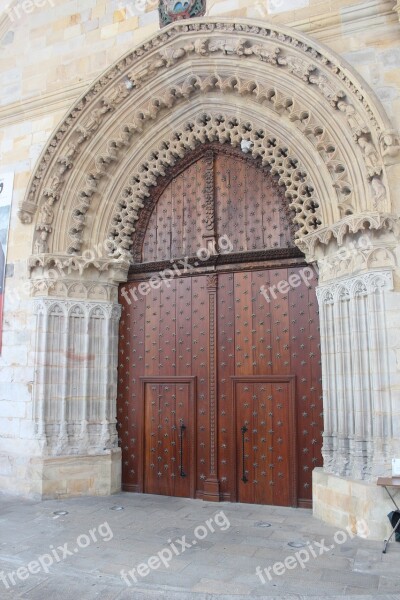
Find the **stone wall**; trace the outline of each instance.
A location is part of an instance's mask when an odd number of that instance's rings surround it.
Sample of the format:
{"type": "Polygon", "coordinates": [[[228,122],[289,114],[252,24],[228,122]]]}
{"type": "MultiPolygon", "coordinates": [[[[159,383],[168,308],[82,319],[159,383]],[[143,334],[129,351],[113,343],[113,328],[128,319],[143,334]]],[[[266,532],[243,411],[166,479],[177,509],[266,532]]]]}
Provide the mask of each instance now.
{"type": "MultiPolygon", "coordinates": [[[[39,457],[41,449],[34,439],[32,423],[32,385],[35,375],[33,351],[36,333],[36,321],[27,283],[27,259],[32,252],[34,225],[22,225],[17,217],[18,205],[22,201],[36,162],[52,131],[64,116],[67,110],[96,78],[119,57],[158,30],[158,14],[150,0],[145,11],[133,9],[134,2],[101,0],[75,0],[67,2],[56,0],[36,0],[25,13],[17,2],[10,3],[8,11],[0,17],[0,66],[2,89],[0,101],[0,163],[2,172],[15,171],[14,192],[8,258],[3,343],[0,368],[0,488],[26,494],[31,492],[26,481],[29,466],[26,456],[39,457]]],[[[245,17],[287,25],[312,36],[343,56],[366,80],[381,100],[396,129],[400,127],[400,72],[398,67],[400,56],[399,20],[393,0],[223,0],[208,0],[207,15],[240,18],[245,17]]],[[[393,341],[392,363],[399,372],[398,352],[393,341]]],[[[393,182],[400,181],[398,165],[393,165],[391,177],[393,182]]],[[[395,274],[394,289],[400,290],[400,280],[395,274]]],[[[400,210],[400,193],[392,195],[398,200],[400,210]]]]}

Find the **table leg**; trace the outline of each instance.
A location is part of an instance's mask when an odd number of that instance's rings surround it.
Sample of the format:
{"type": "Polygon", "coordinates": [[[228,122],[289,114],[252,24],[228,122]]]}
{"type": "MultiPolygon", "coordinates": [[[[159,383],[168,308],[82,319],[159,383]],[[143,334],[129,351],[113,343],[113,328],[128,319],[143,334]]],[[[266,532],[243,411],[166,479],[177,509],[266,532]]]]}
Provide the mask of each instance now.
{"type": "Polygon", "coordinates": [[[393,529],[388,539],[389,540],[384,540],[384,547],[382,553],[384,553],[386,554],[388,544],[393,536],[397,531],[399,529],[400,531],[400,519],[399,519],[396,525],[393,529]]]}
{"type": "Polygon", "coordinates": [[[400,510],[400,509],[396,502],[394,498],[391,494],[388,488],[386,487],[388,486],[384,486],[384,487],[392,501],[395,506],[397,510],[400,510]]]}

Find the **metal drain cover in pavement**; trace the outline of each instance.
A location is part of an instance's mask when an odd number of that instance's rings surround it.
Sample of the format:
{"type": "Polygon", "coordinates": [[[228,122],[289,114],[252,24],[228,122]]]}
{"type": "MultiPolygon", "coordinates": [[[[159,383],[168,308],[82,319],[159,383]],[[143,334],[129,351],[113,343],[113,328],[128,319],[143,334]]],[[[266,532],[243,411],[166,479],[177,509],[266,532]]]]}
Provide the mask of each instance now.
{"type": "Polygon", "coordinates": [[[271,527],[271,523],[263,521],[259,521],[254,524],[254,526],[259,527],[261,527],[266,528],[271,527]]]}
{"type": "Polygon", "coordinates": [[[64,516],[70,513],[67,512],[69,511],[57,511],[53,512],[54,515],[59,516],[64,516]]]}
{"type": "Polygon", "coordinates": [[[288,542],[288,546],[295,548],[301,548],[306,546],[308,544],[305,542],[298,541],[288,542]]]}

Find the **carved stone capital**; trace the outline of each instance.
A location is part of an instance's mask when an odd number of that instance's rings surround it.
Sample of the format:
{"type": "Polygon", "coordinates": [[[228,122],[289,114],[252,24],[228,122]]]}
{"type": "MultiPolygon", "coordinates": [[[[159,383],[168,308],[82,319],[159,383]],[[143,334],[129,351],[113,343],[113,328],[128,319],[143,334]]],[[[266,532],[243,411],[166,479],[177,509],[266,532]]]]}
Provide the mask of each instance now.
{"type": "Polygon", "coordinates": [[[318,260],[319,281],[321,285],[326,282],[360,274],[367,271],[385,269],[394,270],[399,266],[395,251],[397,246],[396,242],[388,243],[374,241],[371,237],[365,235],[343,246],[335,252],[325,255],[318,260]]]}
{"type": "Polygon", "coordinates": [[[305,255],[308,262],[313,262],[318,258],[316,251],[319,245],[326,246],[334,239],[338,247],[342,247],[345,236],[350,233],[353,234],[368,230],[379,230],[392,232],[399,235],[399,216],[388,213],[370,212],[346,217],[333,225],[328,227],[323,227],[318,230],[303,237],[295,242],[298,247],[305,255]]]}
{"type": "Polygon", "coordinates": [[[379,270],[353,276],[348,276],[330,283],[321,285],[317,289],[317,297],[319,302],[327,304],[346,298],[353,298],[362,293],[369,294],[373,294],[377,289],[390,291],[394,289],[393,274],[392,270],[379,270]]]}
{"type": "Polygon", "coordinates": [[[118,294],[118,284],[126,280],[130,264],[128,261],[109,258],[96,260],[86,259],[82,256],[77,257],[65,255],[42,254],[31,256],[28,260],[28,267],[30,272],[31,286],[31,294],[35,297],[51,297],[109,301],[116,301],[118,294]]]}

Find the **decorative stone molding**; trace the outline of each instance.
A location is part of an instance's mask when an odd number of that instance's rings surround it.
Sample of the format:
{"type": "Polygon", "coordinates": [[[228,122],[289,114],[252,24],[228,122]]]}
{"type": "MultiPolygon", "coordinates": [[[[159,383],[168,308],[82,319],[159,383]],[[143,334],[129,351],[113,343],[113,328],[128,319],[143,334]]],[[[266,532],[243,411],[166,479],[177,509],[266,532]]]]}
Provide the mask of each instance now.
{"type": "MultiPolygon", "coordinates": [[[[229,143],[234,146],[240,146],[243,140],[251,142],[251,153],[254,158],[261,158],[263,166],[269,166],[280,184],[286,186],[286,196],[291,200],[290,207],[296,214],[294,221],[298,227],[296,234],[299,237],[318,228],[323,223],[318,200],[315,194],[315,184],[311,181],[304,168],[285,143],[277,139],[266,131],[255,126],[249,121],[245,122],[220,114],[203,113],[195,120],[188,123],[149,154],[148,160],[140,164],[125,186],[120,199],[117,203],[109,232],[109,238],[116,251],[130,254],[133,243],[133,235],[139,211],[142,207],[150,187],[156,185],[157,177],[165,174],[166,166],[172,166],[189,151],[195,149],[197,145],[208,142],[229,143]]],[[[68,251],[78,251],[82,242],[81,232],[76,228],[70,231],[75,240],[68,251]]],[[[85,197],[82,203],[73,212],[82,214],[89,200],[85,197]]]]}
{"type": "Polygon", "coordinates": [[[370,238],[366,236],[361,238],[354,242],[350,242],[331,255],[327,255],[318,260],[318,271],[320,285],[333,280],[372,270],[380,270],[384,268],[394,270],[398,265],[395,253],[396,242],[386,246],[381,243],[380,245],[374,244],[370,238]]]}
{"type": "Polygon", "coordinates": [[[117,447],[116,416],[116,397],[118,326],[120,315],[120,305],[113,303],[39,298],[35,300],[35,310],[37,321],[37,331],[35,353],[36,360],[35,369],[37,374],[34,389],[34,414],[36,426],[36,434],[43,456],[88,455],[101,454],[117,447]]]}
{"type": "Polygon", "coordinates": [[[81,256],[60,255],[52,254],[42,254],[32,255],[28,260],[28,268],[37,275],[42,276],[50,271],[54,273],[56,278],[60,278],[70,277],[72,273],[76,278],[81,275],[86,271],[94,271],[102,273],[114,272],[110,275],[117,281],[126,281],[127,274],[130,265],[129,261],[123,258],[115,259],[114,257],[100,258],[95,258],[95,250],[86,253],[81,256]]]}
{"type": "Polygon", "coordinates": [[[393,432],[392,394],[390,382],[390,364],[387,340],[389,325],[387,309],[390,304],[389,295],[393,289],[393,273],[389,269],[367,273],[321,286],[316,290],[320,308],[324,406],[324,439],[323,452],[325,472],[361,480],[372,480],[375,476],[386,474],[390,466],[393,432]]]}
{"type": "MultiPolygon", "coordinates": [[[[226,89],[246,88],[251,95],[257,85],[257,101],[262,103],[263,80],[277,77],[289,90],[297,90],[297,97],[289,97],[277,88],[272,94],[266,87],[265,102],[273,106],[278,115],[302,128],[308,142],[319,134],[322,140],[315,142],[319,152],[329,156],[339,144],[348,145],[348,151],[364,161],[364,171],[354,183],[354,189],[360,190],[365,184],[368,193],[359,192],[359,197],[372,208],[373,201],[380,210],[390,210],[390,199],[385,178],[383,153],[395,161],[398,151],[398,140],[395,134],[390,137],[391,126],[378,101],[366,86],[341,59],[303,35],[281,27],[261,27],[256,23],[202,19],[172,24],[145,44],[124,57],[96,82],[74,107],[44,151],[21,209],[20,216],[25,223],[31,221],[39,200],[43,205],[43,211],[49,213],[53,204],[57,205],[68,183],[81,172],[85,144],[93,148],[103,143],[103,129],[115,120],[121,123],[122,115],[145,94],[152,94],[161,82],[167,69],[170,87],[161,107],[174,106],[177,95],[185,98],[183,89],[174,89],[175,81],[185,64],[193,71],[203,68],[209,72],[210,60],[238,73],[238,81],[225,82],[226,89]],[[326,123],[337,122],[349,132],[344,136],[337,133],[339,141],[329,140],[323,123],[308,124],[304,106],[314,106],[316,101],[326,110],[326,123]],[[259,81],[245,80],[249,69],[259,74],[259,81]]],[[[97,189],[104,172],[117,168],[119,154],[124,154],[133,131],[125,128],[119,137],[113,137],[94,159],[95,170],[90,172],[84,194],[80,196],[83,212],[74,211],[74,239],[79,240],[84,230],[91,197],[97,189]]],[[[345,174],[346,166],[340,156],[331,156],[329,170],[337,180],[337,193],[351,197],[351,183],[345,174]]],[[[38,219],[35,252],[50,251],[49,238],[53,224],[38,219]]],[[[161,119],[160,99],[156,99],[132,124],[138,133],[147,119],[161,119]]],[[[343,202],[342,215],[367,209],[360,207],[358,198],[348,198],[348,203],[343,202]]],[[[200,92],[206,95],[219,87],[220,81],[211,79],[200,92]]],[[[188,98],[198,86],[198,81],[187,83],[188,98]]],[[[70,251],[79,252],[71,244],[70,251]]]]}
{"type": "MultiPolygon", "coordinates": [[[[73,211],[73,225],[70,232],[75,244],[69,248],[70,253],[78,251],[83,237],[87,212],[103,178],[108,175],[104,165],[111,162],[118,163],[120,159],[118,149],[130,147],[139,139],[145,126],[151,125],[159,113],[166,108],[170,109],[178,103],[184,101],[198,93],[220,90],[225,94],[237,93],[241,95],[248,95],[259,104],[270,105],[276,114],[287,117],[315,147],[326,165],[338,197],[340,214],[351,214],[355,210],[352,204],[352,187],[351,178],[340,150],[330,137],[327,131],[313,115],[311,110],[289,95],[281,92],[275,87],[265,88],[254,80],[243,80],[235,76],[224,78],[216,74],[203,77],[192,75],[180,86],[174,85],[160,95],[152,98],[144,109],[137,110],[131,121],[120,127],[120,138],[110,139],[103,151],[99,153],[100,160],[95,160],[95,170],[86,172],[84,179],[84,187],[77,192],[78,204],[73,211]]],[[[378,177],[374,177],[371,186],[373,193],[379,193],[380,208],[383,209],[387,199],[386,190],[378,177]]],[[[195,142],[201,143],[204,139],[187,141],[183,139],[174,154],[173,161],[181,157],[182,152],[193,147],[195,142]]],[[[163,146],[179,142],[180,132],[174,132],[171,138],[162,142],[163,146]]],[[[233,145],[239,144],[237,139],[223,137],[218,139],[221,143],[230,141],[233,145]]],[[[157,165],[156,176],[164,173],[164,166],[172,161],[157,165]]],[[[152,158],[158,158],[159,147],[151,149],[152,158]]],[[[189,136],[194,124],[188,123],[184,128],[189,136]]],[[[244,136],[241,143],[248,143],[250,151],[255,142],[247,140],[244,136]]],[[[225,134],[225,123],[218,123],[225,134]]],[[[142,173],[144,169],[141,164],[137,169],[142,173]]],[[[227,116],[221,113],[221,118],[228,120],[227,116]]],[[[196,128],[201,126],[197,118],[196,128]]],[[[260,138],[256,137],[256,142],[260,143],[260,138]]]]}
{"type": "Polygon", "coordinates": [[[111,283],[111,284],[82,281],[77,281],[74,279],[51,279],[47,277],[39,279],[34,279],[31,283],[31,295],[34,297],[51,297],[63,299],[79,299],[91,301],[97,300],[108,302],[118,302],[118,289],[116,285],[111,283]]]}
{"type": "Polygon", "coordinates": [[[46,254],[34,255],[28,258],[28,266],[31,282],[31,293],[33,297],[83,300],[109,302],[117,302],[118,296],[118,283],[126,281],[130,263],[123,259],[111,258],[95,258],[97,252],[100,253],[105,248],[96,248],[96,252],[87,252],[82,256],[70,256],[46,254]]]}
{"type": "Polygon", "coordinates": [[[307,261],[311,262],[315,260],[315,248],[319,244],[327,246],[332,239],[336,240],[337,246],[342,246],[345,236],[349,233],[355,233],[367,230],[379,230],[393,232],[397,235],[399,234],[399,217],[393,214],[381,213],[366,213],[353,215],[345,218],[329,227],[323,227],[317,231],[308,235],[295,242],[298,247],[306,256],[307,261]]]}
{"type": "Polygon", "coordinates": [[[346,298],[350,300],[358,296],[361,292],[371,294],[378,290],[393,290],[393,273],[388,269],[387,271],[374,271],[354,277],[348,277],[317,288],[317,297],[319,301],[325,304],[346,298]]]}

